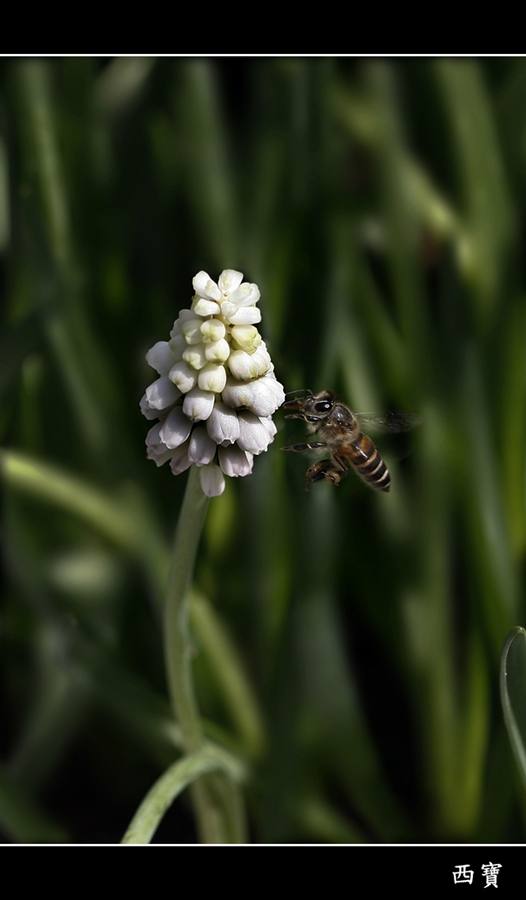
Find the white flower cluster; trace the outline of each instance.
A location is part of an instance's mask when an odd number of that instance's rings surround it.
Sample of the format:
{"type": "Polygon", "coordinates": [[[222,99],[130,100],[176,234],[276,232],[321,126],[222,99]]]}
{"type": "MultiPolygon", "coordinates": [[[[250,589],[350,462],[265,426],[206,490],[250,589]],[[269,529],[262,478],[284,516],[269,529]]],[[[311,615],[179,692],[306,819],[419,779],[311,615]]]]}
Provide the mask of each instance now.
{"type": "Polygon", "coordinates": [[[262,319],[256,304],[261,296],[257,285],[243,282],[243,274],[232,269],[221,272],[217,285],[203,270],[193,278],[194,295],[191,309],[182,309],[170,333],[170,340],[157,342],[147,353],[146,361],[161,376],[147,388],[140,402],[141,410],[146,419],[160,419],[149,431],[146,438],[147,456],[160,466],[169,460],[172,472],[178,475],[194,464],[200,468],[200,482],[205,495],[214,496],[224,493],[225,485],[224,475],[241,478],[252,472],[254,456],[266,451],[277,430],[271,416],[285,400],[283,388],[276,378],[270,356],[256,326],[262,319]]]}

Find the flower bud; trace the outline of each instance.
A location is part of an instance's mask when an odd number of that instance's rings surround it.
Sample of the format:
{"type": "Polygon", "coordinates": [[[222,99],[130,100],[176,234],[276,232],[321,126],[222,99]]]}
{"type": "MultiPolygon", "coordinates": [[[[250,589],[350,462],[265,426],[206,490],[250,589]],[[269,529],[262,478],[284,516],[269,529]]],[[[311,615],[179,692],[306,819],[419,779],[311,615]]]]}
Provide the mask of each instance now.
{"type": "Polygon", "coordinates": [[[201,333],[200,331],[202,320],[198,318],[192,318],[183,323],[181,329],[187,344],[197,344],[201,342],[201,333]]]}
{"type": "Polygon", "coordinates": [[[188,452],[188,457],[191,462],[199,466],[206,465],[212,462],[215,456],[217,446],[214,441],[210,438],[204,425],[195,426],[190,437],[188,452]]]}
{"type": "Polygon", "coordinates": [[[262,424],[266,429],[272,441],[277,432],[277,429],[273,421],[271,416],[264,417],[259,417],[262,424]]]}
{"type": "Polygon", "coordinates": [[[205,346],[201,343],[192,345],[186,348],[182,355],[182,357],[193,369],[198,370],[202,369],[206,365],[207,359],[205,352],[205,346]]]}
{"type": "Polygon", "coordinates": [[[171,452],[172,456],[170,466],[172,473],[175,475],[181,474],[191,466],[191,462],[188,456],[189,441],[188,440],[171,452]]]}
{"type": "Polygon", "coordinates": [[[186,393],[194,387],[196,383],[196,374],[192,369],[185,361],[182,360],[173,366],[169,373],[169,378],[178,388],[181,392],[186,393]]]}
{"type": "Polygon", "coordinates": [[[171,337],[169,344],[172,352],[174,356],[174,361],[179,358],[180,358],[187,346],[186,342],[182,334],[179,333],[171,337]]]}
{"type": "Polygon", "coordinates": [[[205,320],[201,325],[201,332],[202,338],[205,343],[214,343],[224,338],[226,333],[225,325],[218,319],[205,320]]]}
{"type": "Polygon", "coordinates": [[[237,325],[231,328],[231,335],[237,347],[249,353],[253,353],[262,341],[262,339],[256,327],[252,325],[237,325]]]}
{"type": "Polygon", "coordinates": [[[167,417],[161,426],[159,434],[161,441],[165,444],[168,449],[174,449],[182,444],[188,437],[192,427],[192,423],[183,413],[180,407],[176,407],[167,417]]]}
{"type": "Polygon", "coordinates": [[[255,455],[257,455],[267,450],[268,446],[272,441],[273,437],[260,419],[252,413],[245,411],[239,411],[238,416],[240,431],[240,435],[236,442],[238,447],[255,455]]]}
{"type": "Polygon", "coordinates": [[[216,301],[221,299],[221,292],[216,284],[211,280],[209,274],[203,271],[201,271],[193,278],[192,283],[194,290],[198,296],[203,297],[207,299],[216,301]]]}
{"type": "Polygon", "coordinates": [[[213,409],[207,421],[207,429],[210,436],[218,446],[226,443],[233,444],[238,438],[240,434],[240,428],[238,416],[234,410],[230,408],[220,401],[216,401],[213,409]]]}
{"type": "Polygon", "coordinates": [[[230,345],[224,338],[217,341],[206,345],[204,352],[206,359],[211,362],[222,363],[228,359],[230,354],[230,345]]]}
{"type": "Polygon", "coordinates": [[[243,283],[233,292],[228,297],[229,302],[239,307],[246,307],[253,306],[260,300],[260,292],[257,284],[243,283]]]}
{"type": "Polygon", "coordinates": [[[229,379],[223,393],[223,398],[226,403],[234,408],[245,407],[258,416],[271,416],[284,401],[285,397],[282,386],[276,380],[272,372],[265,376],[245,383],[229,379]]]}
{"type": "Polygon", "coordinates": [[[231,353],[228,360],[228,366],[232,374],[236,379],[245,381],[265,375],[270,369],[272,365],[270,357],[263,342],[251,355],[243,350],[236,350],[231,353]]]}
{"type": "MultiPolygon", "coordinates": [[[[256,324],[261,321],[261,313],[258,308],[251,306],[235,308],[235,306],[232,311],[229,311],[226,315],[230,323],[234,325],[245,325],[256,324]]],[[[222,306],[226,306],[226,301],[222,306]]]]}
{"type": "Polygon", "coordinates": [[[223,473],[230,477],[244,477],[251,473],[253,465],[252,455],[234,445],[230,447],[220,447],[218,452],[219,462],[223,473]]]}
{"type": "Polygon", "coordinates": [[[202,317],[220,314],[220,305],[214,301],[208,300],[204,298],[196,298],[192,305],[193,312],[202,317]]]}
{"type": "Polygon", "coordinates": [[[223,474],[218,466],[214,464],[210,464],[199,468],[200,483],[204,494],[209,497],[219,496],[225,491],[225,480],[223,474]]]}
{"type": "Polygon", "coordinates": [[[166,375],[175,361],[174,355],[169,343],[165,341],[159,341],[148,351],[145,358],[148,365],[157,371],[161,375],[166,375]]]}
{"type": "Polygon", "coordinates": [[[155,462],[157,467],[163,465],[172,455],[172,450],[168,449],[160,437],[160,423],[156,423],[148,432],[146,436],[147,458],[155,462]]]}
{"type": "Polygon", "coordinates": [[[238,271],[229,269],[223,271],[219,277],[218,281],[218,285],[221,292],[226,295],[230,294],[238,288],[241,283],[244,275],[238,271]]]}
{"type": "Polygon", "coordinates": [[[148,420],[152,420],[158,418],[159,414],[159,410],[157,410],[151,407],[150,406],[147,399],[146,392],[142,397],[140,401],[140,409],[143,416],[148,420]]]}
{"type": "Polygon", "coordinates": [[[165,409],[172,405],[177,400],[180,395],[178,390],[167,376],[162,376],[146,388],[145,396],[150,409],[155,409],[160,411],[165,409]]]}
{"type": "Polygon", "coordinates": [[[213,409],[216,395],[212,392],[208,392],[195,387],[185,395],[183,405],[183,411],[186,416],[194,421],[206,421],[209,417],[213,409]]]}
{"type": "Polygon", "coordinates": [[[224,366],[212,363],[208,363],[201,371],[198,376],[198,385],[202,390],[209,391],[213,391],[220,394],[226,383],[226,372],[224,366]]]}

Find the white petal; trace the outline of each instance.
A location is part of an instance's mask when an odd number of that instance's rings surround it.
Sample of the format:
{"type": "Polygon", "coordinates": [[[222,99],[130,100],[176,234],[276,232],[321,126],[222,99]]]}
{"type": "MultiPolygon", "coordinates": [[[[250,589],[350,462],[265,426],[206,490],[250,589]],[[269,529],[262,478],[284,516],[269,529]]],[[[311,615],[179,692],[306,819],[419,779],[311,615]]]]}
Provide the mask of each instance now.
{"type": "Polygon", "coordinates": [[[224,338],[208,344],[205,347],[205,355],[207,360],[212,362],[221,363],[225,362],[228,358],[230,354],[230,345],[224,338]]]}
{"type": "Polygon", "coordinates": [[[277,432],[277,429],[271,416],[267,416],[265,417],[260,417],[261,422],[266,429],[271,439],[273,439],[277,432]]]}
{"type": "Polygon", "coordinates": [[[219,496],[225,491],[225,479],[219,467],[215,463],[199,468],[200,483],[204,494],[209,497],[219,496]]]}
{"type": "Polygon", "coordinates": [[[207,363],[207,358],[205,354],[205,345],[201,343],[192,345],[186,348],[182,355],[182,357],[193,369],[198,370],[202,369],[207,363]]]}
{"type": "Polygon", "coordinates": [[[148,351],[145,358],[147,363],[161,375],[166,375],[169,370],[175,361],[172,351],[168,342],[164,341],[159,341],[148,351]]]}
{"type": "Polygon", "coordinates": [[[202,324],[202,320],[198,318],[192,318],[183,323],[182,330],[186,343],[191,345],[200,343],[202,338],[200,329],[202,324]]]}
{"type": "Polygon", "coordinates": [[[218,280],[218,284],[220,289],[223,294],[227,294],[231,293],[237,289],[241,283],[243,278],[243,274],[235,270],[226,269],[222,272],[218,280]]]}
{"type": "Polygon", "coordinates": [[[176,402],[176,401],[181,394],[167,376],[162,376],[146,388],[145,394],[148,405],[151,409],[162,410],[166,409],[176,402]]]}
{"type": "Polygon", "coordinates": [[[171,349],[174,356],[174,362],[181,358],[183,352],[186,348],[187,344],[183,336],[179,333],[172,337],[171,338],[169,344],[171,349]]]}
{"type": "Polygon", "coordinates": [[[284,401],[284,394],[282,386],[270,375],[247,382],[239,382],[229,379],[223,393],[223,399],[226,404],[236,408],[245,407],[258,416],[271,416],[284,401]]]}
{"type": "Polygon", "coordinates": [[[163,446],[162,448],[152,447],[147,447],[147,458],[155,462],[156,466],[159,467],[165,464],[171,458],[173,454],[172,450],[167,449],[163,446]]]}
{"type": "Polygon", "coordinates": [[[182,360],[173,366],[169,373],[169,378],[177,387],[181,392],[186,393],[194,387],[196,383],[196,372],[184,361],[182,360]]]}
{"type": "Polygon", "coordinates": [[[210,438],[204,425],[194,427],[190,438],[188,452],[188,457],[190,461],[198,466],[207,465],[213,461],[217,448],[217,444],[210,438]]]}
{"type": "Polygon", "coordinates": [[[228,360],[228,367],[234,378],[240,381],[248,381],[265,373],[259,371],[257,363],[253,364],[251,355],[242,350],[233,351],[228,360]]]}
{"type": "Polygon", "coordinates": [[[202,340],[206,343],[213,343],[224,338],[226,333],[225,325],[217,319],[211,319],[201,323],[201,330],[202,340]]]}
{"type": "Polygon", "coordinates": [[[140,409],[143,416],[148,420],[152,420],[158,418],[159,414],[159,411],[152,408],[150,406],[147,399],[146,392],[142,397],[140,401],[140,409]]]}
{"type": "Polygon", "coordinates": [[[266,375],[263,379],[272,391],[279,408],[285,401],[285,396],[284,389],[282,385],[276,378],[273,372],[266,375]]]}
{"type": "Polygon", "coordinates": [[[219,456],[219,462],[222,470],[228,477],[244,477],[252,472],[252,456],[234,445],[230,447],[220,447],[218,452],[219,456]]]}
{"type": "Polygon", "coordinates": [[[235,409],[241,407],[245,407],[250,408],[253,398],[252,382],[245,383],[236,381],[232,378],[228,378],[227,383],[222,393],[224,402],[229,406],[235,409]]]}
{"type": "Polygon", "coordinates": [[[171,471],[175,475],[179,475],[190,467],[191,463],[188,457],[188,453],[189,441],[187,440],[172,452],[172,458],[170,464],[171,471]]]}
{"type": "Polygon", "coordinates": [[[231,328],[231,335],[237,347],[247,352],[252,353],[260,344],[262,340],[260,335],[256,327],[252,325],[237,325],[231,328]]]}
{"type": "Polygon", "coordinates": [[[198,296],[211,300],[219,300],[221,297],[221,293],[216,283],[211,280],[209,274],[203,271],[199,271],[193,279],[192,282],[194,290],[198,296]]]}
{"type": "Polygon", "coordinates": [[[168,416],[160,428],[160,438],[169,449],[173,449],[181,445],[186,440],[190,433],[192,427],[192,423],[183,413],[180,407],[176,407],[168,416]]]}
{"type": "Polygon", "coordinates": [[[237,350],[231,353],[228,360],[228,366],[232,374],[236,379],[245,381],[263,376],[271,369],[272,365],[270,357],[263,342],[251,355],[243,350],[237,350]]]}
{"type": "Polygon", "coordinates": [[[212,363],[208,363],[200,372],[198,378],[198,385],[202,390],[209,391],[213,391],[220,394],[226,383],[226,372],[223,366],[212,363]]]}
{"type": "Polygon", "coordinates": [[[261,321],[261,313],[257,307],[241,307],[227,317],[231,324],[236,325],[243,325],[256,324],[261,321]]]}
{"type": "Polygon", "coordinates": [[[203,317],[220,314],[220,307],[218,303],[204,298],[197,298],[194,302],[192,306],[193,311],[199,316],[203,317]]]}
{"type": "Polygon", "coordinates": [[[210,415],[214,407],[215,395],[213,392],[206,392],[198,388],[194,388],[185,395],[183,406],[183,411],[186,416],[194,421],[206,420],[210,415]]]}
{"type": "Polygon", "coordinates": [[[236,443],[242,449],[256,455],[266,451],[273,439],[268,430],[259,418],[252,413],[245,411],[240,411],[238,414],[240,429],[240,436],[236,443]]]}
{"type": "Polygon", "coordinates": [[[157,423],[149,429],[146,435],[145,442],[147,447],[159,446],[162,442],[160,434],[161,423],[157,423]]]}
{"type": "Polygon", "coordinates": [[[248,408],[258,416],[265,416],[272,415],[282,404],[285,400],[285,395],[282,385],[275,378],[272,372],[269,374],[252,382],[254,394],[252,405],[248,408]]]}
{"type": "Polygon", "coordinates": [[[184,308],[179,311],[178,316],[174,323],[170,333],[170,337],[173,338],[181,334],[182,325],[187,320],[195,318],[195,314],[189,309],[184,308]]]}
{"type": "Polygon", "coordinates": [[[147,432],[145,441],[147,449],[147,458],[154,461],[158,467],[164,464],[173,455],[171,450],[166,447],[160,436],[160,423],[158,423],[147,432]]]}
{"type": "Polygon", "coordinates": [[[260,299],[260,292],[257,284],[243,283],[228,297],[229,301],[238,307],[254,306],[260,299]]]}
{"type": "Polygon", "coordinates": [[[230,443],[234,443],[240,435],[240,428],[237,413],[232,409],[221,402],[216,400],[213,410],[207,421],[207,431],[216,444],[222,444],[227,441],[230,443]]]}

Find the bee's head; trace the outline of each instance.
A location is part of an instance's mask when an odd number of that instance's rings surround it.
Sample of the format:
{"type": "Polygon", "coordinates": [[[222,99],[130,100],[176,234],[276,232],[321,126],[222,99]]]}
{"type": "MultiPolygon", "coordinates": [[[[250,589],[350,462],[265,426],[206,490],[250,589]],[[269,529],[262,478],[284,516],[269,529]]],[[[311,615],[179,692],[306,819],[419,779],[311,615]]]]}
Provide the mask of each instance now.
{"type": "Polygon", "coordinates": [[[333,410],[335,403],[334,397],[332,393],[328,391],[324,391],[314,394],[309,390],[303,390],[287,394],[287,399],[283,407],[287,412],[286,418],[301,418],[308,422],[317,422],[327,417],[333,410]]]}

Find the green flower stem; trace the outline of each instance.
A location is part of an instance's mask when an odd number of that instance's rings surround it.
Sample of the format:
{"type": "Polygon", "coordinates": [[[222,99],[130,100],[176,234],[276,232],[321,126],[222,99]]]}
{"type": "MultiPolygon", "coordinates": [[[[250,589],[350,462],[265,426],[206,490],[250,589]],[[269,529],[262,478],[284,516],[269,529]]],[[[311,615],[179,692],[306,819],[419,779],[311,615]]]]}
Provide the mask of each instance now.
{"type": "MultiPolygon", "coordinates": [[[[169,690],[173,708],[182,733],[185,749],[188,754],[193,754],[200,750],[205,739],[193,688],[191,662],[192,647],[188,633],[189,601],[191,584],[196,554],[208,507],[208,500],[201,490],[197,469],[193,466],[189,473],[184,499],[177,527],[164,611],[164,626],[165,658],[169,690]]],[[[230,818],[223,790],[230,790],[207,778],[195,784],[191,790],[201,839],[205,842],[221,843],[243,839],[237,827],[232,828],[226,820],[230,818]]]]}
{"type": "Polygon", "coordinates": [[[201,490],[199,483],[199,474],[193,466],[189,473],[186,489],[177,527],[164,613],[165,657],[170,695],[183,735],[187,751],[191,753],[196,751],[202,743],[203,734],[194,694],[191,673],[191,646],[188,634],[188,604],[195,559],[208,507],[208,500],[201,490]]]}
{"type": "Polygon", "coordinates": [[[243,777],[243,771],[235,761],[222,751],[209,745],[203,745],[199,750],[179,760],[166,771],[151,788],[139,807],[122,840],[122,844],[144,844],[150,842],[165,813],[179,794],[190,784],[194,783],[194,788],[198,787],[196,780],[207,774],[218,771],[226,773],[229,779],[238,780],[243,777]]]}

